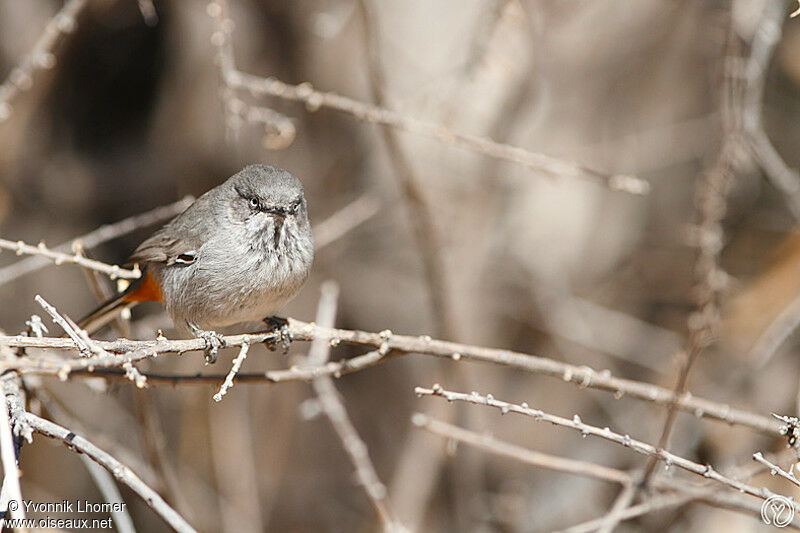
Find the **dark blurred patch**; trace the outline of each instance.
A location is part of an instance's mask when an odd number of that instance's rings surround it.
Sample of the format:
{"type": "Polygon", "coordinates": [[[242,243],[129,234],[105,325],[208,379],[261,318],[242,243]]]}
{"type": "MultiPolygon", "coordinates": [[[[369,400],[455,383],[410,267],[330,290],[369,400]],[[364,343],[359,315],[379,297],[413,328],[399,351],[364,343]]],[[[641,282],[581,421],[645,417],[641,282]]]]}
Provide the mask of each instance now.
{"type": "Polygon", "coordinates": [[[67,43],[50,93],[48,105],[52,124],[53,143],[73,143],[76,150],[93,155],[100,155],[126,144],[139,142],[145,135],[164,68],[164,36],[169,27],[168,12],[162,3],[155,3],[161,22],[151,28],[145,24],[135,2],[113,2],[87,10],[79,21],[79,30],[67,43]]]}

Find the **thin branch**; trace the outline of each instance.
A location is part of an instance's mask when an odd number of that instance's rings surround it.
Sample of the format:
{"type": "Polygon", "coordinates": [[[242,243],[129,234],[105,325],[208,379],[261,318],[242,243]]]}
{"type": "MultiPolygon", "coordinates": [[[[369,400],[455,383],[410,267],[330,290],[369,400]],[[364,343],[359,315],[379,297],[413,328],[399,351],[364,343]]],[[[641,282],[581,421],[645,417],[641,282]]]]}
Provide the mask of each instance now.
{"type": "Polygon", "coordinates": [[[9,514],[13,518],[25,518],[24,508],[19,479],[20,475],[20,471],[17,463],[13,434],[9,418],[9,407],[6,398],[5,391],[0,390],[0,435],[0,456],[2,460],[4,475],[3,486],[4,492],[9,491],[7,493],[10,501],[15,501],[17,505],[8,505],[9,514]]]}
{"type": "Polygon", "coordinates": [[[68,0],[53,18],[46,25],[44,31],[37,41],[32,49],[23,59],[18,66],[12,69],[8,77],[0,86],[0,122],[6,120],[10,115],[12,111],[11,103],[20,92],[30,89],[33,83],[33,78],[38,70],[52,69],[56,63],[56,58],[53,52],[64,36],[75,31],[77,17],[86,4],[86,0],[68,0]]]}
{"type": "Polygon", "coordinates": [[[530,417],[534,420],[546,422],[578,431],[583,436],[594,436],[623,446],[658,461],[663,461],[668,467],[673,465],[688,472],[713,480],[744,493],[763,499],[770,497],[773,493],[764,488],[757,488],[719,473],[710,465],[703,465],[678,456],[661,448],[633,439],[629,436],[613,432],[609,427],[601,428],[583,423],[579,416],[575,415],[571,420],[531,408],[524,404],[519,405],[494,399],[492,395],[483,396],[477,393],[467,394],[444,390],[439,384],[430,389],[416,387],[415,394],[422,396],[437,396],[450,401],[459,401],[494,407],[504,413],[515,413],[530,417]]]}
{"type": "Polygon", "coordinates": [[[780,312],[759,337],[749,352],[756,368],[760,368],[765,366],[787,338],[795,331],[800,323],[800,295],[797,295],[790,304],[780,312]]]}
{"type": "MultiPolygon", "coordinates": [[[[334,362],[328,362],[323,365],[314,367],[296,366],[283,370],[272,370],[261,373],[244,373],[238,372],[233,378],[233,383],[267,383],[274,384],[292,381],[309,381],[322,376],[331,376],[335,378],[374,366],[396,354],[392,352],[384,353],[378,350],[373,350],[362,355],[334,362]]],[[[149,384],[158,385],[209,384],[218,384],[224,381],[228,375],[218,374],[169,374],[146,371],[141,374],[147,379],[149,384]]],[[[84,369],[71,371],[71,375],[99,377],[109,379],[127,380],[122,371],[110,368],[92,370],[84,369]]]]}
{"type": "Polygon", "coordinates": [[[785,14],[785,2],[765,2],[758,24],[754,32],[746,67],[747,84],[742,100],[742,117],[745,139],[753,155],[768,179],[776,189],[782,193],[787,205],[795,218],[800,218],[800,175],[787,165],[765,131],[763,116],[763,100],[767,71],[775,49],[782,36],[782,26],[785,14]]]}
{"type": "MultiPolygon", "coordinates": [[[[385,125],[381,131],[393,172],[402,192],[402,197],[407,208],[414,238],[423,264],[433,316],[435,334],[439,337],[454,339],[458,338],[453,310],[453,306],[442,248],[442,241],[429,200],[426,196],[420,179],[414,171],[410,160],[401,145],[396,131],[385,125]]],[[[372,97],[377,105],[382,106],[386,104],[386,89],[385,74],[380,59],[380,45],[377,24],[373,11],[367,0],[360,0],[356,2],[363,24],[363,47],[367,60],[367,71],[372,97]]]]}
{"type": "Polygon", "coordinates": [[[135,533],[135,528],[132,521],[120,492],[114,481],[112,475],[104,468],[85,455],[81,454],[80,457],[98,489],[106,502],[112,504],[110,512],[119,533],[135,533]]]}
{"type": "MultiPolygon", "coordinates": [[[[60,326],[75,343],[81,355],[85,357],[92,357],[107,358],[113,356],[98,346],[89,336],[89,335],[67,316],[63,316],[51,305],[43,299],[40,295],[36,295],[35,299],[52,318],[54,322],[60,326]]],[[[124,376],[135,384],[139,388],[144,388],[146,385],[146,379],[133,364],[133,360],[123,361],[121,366],[124,371],[124,376]]]]}
{"type": "Polygon", "coordinates": [[[307,110],[312,112],[324,107],[346,113],[364,122],[380,124],[441,141],[445,144],[473,151],[494,158],[522,165],[527,168],[556,177],[564,176],[596,180],[611,189],[637,195],[648,194],[650,187],[649,183],[633,175],[609,174],[595,170],[580,164],[533,152],[514,146],[496,142],[490,138],[454,132],[442,125],[409,117],[385,108],[361,102],[330,92],[315,91],[309,82],[296,85],[288,84],[273,77],[265,78],[235,70],[228,73],[227,79],[230,86],[258,94],[304,103],[307,110]]]}
{"type": "MultiPolygon", "coordinates": [[[[356,476],[366,493],[386,531],[398,531],[403,529],[395,519],[387,495],[387,491],[377,474],[368,453],[367,447],[350,420],[343,403],[330,376],[321,376],[311,382],[316,393],[320,410],[328,417],[355,469],[356,476]]],[[[323,327],[330,327],[334,325],[338,292],[338,287],[331,281],[322,284],[316,319],[316,322],[323,327]]],[[[306,362],[312,366],[324,365],[328,361],[330,345],[324,338],[317,337],[312,342],[306,362]]]]}
{"type": "MultiPolygon", "coordinates": [[[[73,250],[73,243],[80,242],[84,249],[89,250],[98,246],[103,243],[116,239],[142,228],[166,221],[182,212],[193,203],[194,198],[189,195],[178,201],[134,216],[126,218],[115,223],[104,225],[88,233],[71,239],[53,248],[53,252],[68,253],[73,250]]],[[[0,269],[0,285],[10,282],[24,275],[28,274],[52,263],[53,258],[47,258],[38,254],[21,260],[0,269]]]]}
{"type": "MultiPolygon", "coordinates": [[[[674,489],[666,494],[654,496],[640,504],[629,507],[620,513],[621,520],[627,520],[670,507],[679,507],[696,501],[714,507],[735,511],[751,516],[760,517],[761,505],[755,504],[749,500],[743,500],[741,495],[702,488],[694,489],[682,484],[674,483],[674,489]]],[[[596,531],[605,517],[601,517],[563,530],[561,533],[585,533],[596,531]]],[[[656,486],[670,486],[669,480],[656,480],[656,486]]],[[[800,529],[797,518],[787,525],[793,529],[800,529]]]]}
{"type": "MultiPolygon", "coordinates": [[[[655,496],[640,504],[628,507],[620,511],[617,516],[620,521],[628,520],[634,518],[653,512],[667,508],[681,506],[692,501],[697,496],[681,493],[674,493],[663,495],[655,496]]],[[[589,533],[597,530],[602,526],[606,517],[596,519],[573,526],[563,530],[562,533],[589,533]]]]}
{"type": "Polygon", "coordinates": [[[246,357],[250,346],[249,344],[245,342],[241,346],[239,353],[234,360],[230,371],[225,378],[225,379],[218,392],[212,397],[216,402],[220,402],[227,392],[233,385],[234,379],[246,357]]]}
{"type": "Polygon", "coordinates": [[[635,477],[633,482],[624,486],[614,502],[610,510],[601,520],[598,530],[601,533],[611,533],[616,527],[622,519],[624,511],[629,508],[631,503],[636,496],[635,477]]]}
{"type": "MultiPolygon", "coordinates": [[[[736,91],[730,71],[726,69],[722,92],[722,140],[712,164],[701,173],[694,194],[698,235],[694,271],[695,281],[694,294],[695,306],[687,321],[689,333],[684,350],[679,353],[680,368],[673,391],[673,398],[677,398],[687,390],[689,375],[696,361],[707,346],[713,341],[720,323],[720,299],[729,278],[720,265],[720,256],[723,249],[723,228],[722,223],[727,207],[727,195],[733,175],[738,146],[735,140],[739,130],[737,119],[730,107],[736,100],[736,91]]],[[[669,404],[658,445],[659,450],[667,447],[677,414],[677,402],[673,399],[669,404]]],[[[651,458],[644,470],[642,486],[646,486],[654,472],[657,459],[651,458]]],[[[728,35],[728,44],[725,49],[727,58],[733,47],[733,35],[728,35]]]]}
{"type": "MultiPolygon", "coordinates": [[[[428,336],[414,337],[394,334],[388,330],[378,333],[328,328],[296,320],[291,318],[289,328],[295,339],[306,341],[321,337],[336,344],[341,342],[375,348],[379,351],[338,363],[329,362],[321,369],[308,370],[292,369],[258,379],[265,381],[307,380],[320,375],[337,375],[367,368],[385,361],[391,353],[415,353],[443,358],[455,361],[467,360],[495,364],[546,376],[555,377],[583,388],[590,388],[612,392],[617,399],[626,395],[661,405],[668,405],[674,398],[671,390],[649,383],[614,377],[608,370],[598,371],[586,366],[572,365],[548,358],[501,349],[482,347],[432,339],[428,336]]],[[[110,341],[93,341],[111,356],[73,359],[37,357],[29,356],[8,361],[0,361],[0,371],[14,369],[24,374],[59,375],[65,378],[72,372],[118,367],[127,361],[134,362],[167,353],[180,353],[205,350],[203,339],[170,340],[163,339],[136,341],[121,339],[110,341]]],[[[677,408],[695,415],[747,427],[772,435],[780,434],[780,424],[770,418],[698,397],[686,392],[677,398],[677,408]]],[[[46,337],[0,336],[0,344],[14,348],[34,348],[76,350],[76,345],[71,339],[46,337]]],[[[233,347],[276,340],[276,333],[225,336],[226,346],[233,347]]],[[[184,378],[173,376],[165,378],[171,382],[184,378]]],[[[185,379],[198,379],[195,375],[185,379]]],[[[218,383],[224,378],[216,377],[218,383]]]]}
{"type": "Polygon", "coordinates": [[[62,441],[66,446],[80,453],[85,454],[112,473],[116,479],[138,494],[160,517],[176,531],[180,533],[189,532],[195,532],[194,528],[190,525],[153,490],[148,486],[129,468],[121,463],[109,454],[82,437],[61,426],[30,413],[24,413],[24,420],[34,431],[48,437],[62,441]]]}
{"type": "Polygon", "coordinates": [[[481,153],[490,157],[515,163],[557,177],[565,176],[586,177],[599,181],[611,189],[641,195],[649,192],[649,183],[635,176],[603,173],[576,163],[529,151],[518,147],[496,142],[488,138],[454,132],[441,125],[405,116],[381,107],[356,101],[333,93],[315,91],[309,83],[290,85],[274,78],[265,78],[242,72],[236,69],[231,39],[234,24],[227,14],[227,1],[215,0],[208,5],[207,12],[215,20],[216,29],[211,41],[217,48],[217,58],[224,83],[223,96],[228,114],[237,107],[248,105],[232,96],[235,89],[247,91],[254,95],[264,95],[305,103],[307,111],[314,111],[324,107],[347,113],[362,121],[381,124],[438,140],[447,144],[481,153]]]}
{"type": "Polygon", "coordinates": [[[252,105],[237,97],[236,92],[236,87],[230,84],[230,73],[235,71],[235,64],[232,37],[235,25],[228,13],[227,0],[216,0],[209,3],[206,10],[208,15],[213,19],[215,28],[211,41],[216,50],[216,61],[220,70],[220,92],[226,118],[227,132],[236,134],[244,122],[263,124],[265,131],[263,142],[265,148],[272,150],[282,149],[290,146],[296,135],[296,129],[292,121],[284,115],[272,109],[265,107],[252,105]]]}
{"type": "Polygon", "coordinates": [[[68,322],[56,309],[39,295],[35,295],[34,299],[51,317],[54,323],[61,327],[64,331],[73,341],[81,354],[86,357],[94,355],[98,355],[98,350],[90,345],[88,338],[85,333],[82,336],[79,332],[79,328],[71,321],[68,322]]]}
{"type": "MultiPolygon", "coordinates": [[[[563,458],[534,451],[498,440],[488,435],[483,435],[432,419],[428,416],[417,413],[411,418],[414,424],[442,437],[472,445],[485,451],[510,458],[525,463],[557,471],[590,477],[601,480],[620,483],[624,486],[634,486],[635,479],[627,472],[586,462],[563,458]]],[[[698,499],[710,505],[742,511],[759,516],[760,506],[754,506],[725,494],[711,494],[706,487],[698,487],[668,480],[656,480],[655,485],[673,492],[678,491],[685,492],[692,498],[698,499]]],[[[618,513],[620,518],[631,518],[634,510],[641,514],[641,509],[628,508],[618,513]]],[[[591,523],[591,528],[581,527],[580,531],[593,531],[601,524],[605,517],[591,523]]],[[[766,489],[761,489],[766,495],[775,495],[766,489]]],[[[791,527],[798,528],[794,522],[791,527]]]]}
{"type": "Polygon", "coordinates": [[[753,459],[758,462],[770,468],[770,473],[773,475],[778,475],[789,481],[800,488],[800,481],[793,473],[785,471],[782,468],[766,459],[761,452],[758,452],[753,455],[753,459]]]}
{"type": "Polygon", "coordinates": [[[69,254],[57,251],[47,248],[44,243],[34,246],[27,244],[22,241],[12,241],[4,239],[0,239],[0,249],[5,249],[15,251],[19,256],[24,254],[40,256],[49,259],[58,266],[65,263],[75,264],[106,274],[113,280],[118,278],[129,279],[137,279],[141,277],[141,273],[137,266],[130,270],[121,267],[117,265],[111,265],[87,258],[79,254],[69,254]]]}
{"type": "Polygon", "coordinates": [[[588,462],[564,458],[531,450],[498,440],[486,434],[482,435],[450,424],[433,419],[421,413],[415,413],[412,417],[412,423],[418,427],[445,438],[465,443],[491,453],[536,466],[548,469],[625,485],[631,484],[632,480],[631,476],[623,471],[598,465],[588,462]]]}
{"type": "Polygon", "coordinates": [[[318,250],[337,240],[341,237],[360,225],[370,219],[378,213],[381,207],[380,201],[370,193],[365,193],[320,223],[313,225],[313,232],[316,250],[318,250]]]}

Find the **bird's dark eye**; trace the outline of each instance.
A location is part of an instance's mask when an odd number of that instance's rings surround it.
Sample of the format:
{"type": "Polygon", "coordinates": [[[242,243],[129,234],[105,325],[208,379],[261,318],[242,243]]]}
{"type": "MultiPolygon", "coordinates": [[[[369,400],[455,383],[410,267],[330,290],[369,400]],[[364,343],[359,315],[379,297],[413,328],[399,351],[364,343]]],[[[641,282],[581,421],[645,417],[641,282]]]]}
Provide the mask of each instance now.
{"type": "Polygon", "coordinates": [[[254,197],[249,200],[249,204],[250,208],[254,209],[259,209],[260,205],[260,204],[257,198],[254,197]]]}

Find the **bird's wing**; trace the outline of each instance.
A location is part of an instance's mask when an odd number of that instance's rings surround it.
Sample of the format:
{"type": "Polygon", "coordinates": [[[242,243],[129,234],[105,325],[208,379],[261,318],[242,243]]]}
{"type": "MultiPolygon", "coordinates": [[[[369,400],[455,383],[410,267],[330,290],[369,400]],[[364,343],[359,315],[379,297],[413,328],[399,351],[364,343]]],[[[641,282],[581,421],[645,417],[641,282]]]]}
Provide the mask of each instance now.
{"type": "Polygon", "coordinates": [[[171,264],[178,262],[191,262],[197,251],[197,247],[181,238],[172,236],[168,230],[164,228],[153,235],[142,243],[131,255],[126,262],[126,264],[164,263],[171,264]]]}
{"type": "Polygon", "coordinates": [[[139,245],[126,262],[126,264],[166,263],[167,265],[180,264],[191,264],[195,259],[200,248],[206,239],[208,228],[203,222],[207,222],[209,218],[201,216],[202,212],[193,205],[186,211],[174,219],[139,245]]]}

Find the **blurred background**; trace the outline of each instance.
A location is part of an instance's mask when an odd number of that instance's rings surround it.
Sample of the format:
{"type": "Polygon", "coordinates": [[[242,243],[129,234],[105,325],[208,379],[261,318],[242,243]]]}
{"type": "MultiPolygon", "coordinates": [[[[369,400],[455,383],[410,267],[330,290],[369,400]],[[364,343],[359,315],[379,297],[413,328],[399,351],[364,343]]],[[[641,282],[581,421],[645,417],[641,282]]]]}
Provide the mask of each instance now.
{"type": "MultiPolygon", "coordinates": [[[[147,2],[131,0],[87,0],[44,62],[0,110],[0,232],[5,239],[56,245],[96,228],[212,188],[247,164],[259,162],[287,168],[304,182],[313,225],[357,201],[367,220],[317,251],[312,278],[284,314],[313,321],[321,282],[333,278],[341,287],[337,327],[432,336],[535,354],[673,388],[691,317],[705,312],[711,341],[690,373],[691,393],[758,412],[796,413],[800,364],[792,306],[800,293],[799,179],[792,169],[800,162],[800,20],[788,18],[794,3],[771,0],[433,0],[418,2],[331,0],[284,2],[233,0],[228,4],[236,66],[242,71],[330,91],[468,133],[583,164],[608,174],[633,174],[650,182],[650,194],[637,196],[607,189],[598,179],[554,176],[433,140],[368,124],[342,112],[232,91],[221,83],[213,5],[197,0],[147,2]],[[722,209],[707,222],[720,233],[721,256],[711,305],[698,304],[698,224],[705,219],[696,190],[720,167],[726,176],[722,209]],[[286,134],[238,109],[267,108],[285,116],[286,134]]],[[[523,403],[656,443],[664,423],[665,408],[505,368],[408,355],[335,381],[402,522],[417,531],[550,531],[602,516],[614,502],[616,486],[476,452],[413,428],[410,415],[419,410],[532,449],[625,469],[641,467],[646,459],[618,446],[474,407],[415,397],[413,387],[434,384],[523,403]]],[[[217,385],[152,386],[140,391],[128,382],[43,378],[41,384],[54,413],[126,463],[201,531],[378,531],[379,525],[327,420],[304,420],[298,407],[314,393],[306,383],[236,385],[220,404],[210,400],[217,385]]],[[[0,328],[12,333],[24,330],[38,293],[75,320],[97,305],[80,268],[48,266],[0,285],[0,328]]],[[[40,437],[22,450],[22,494],[35,501],[102,500],[79,457],[53,442],[40,437]]],[[[781,450],[785,443],[743,429],[679,413],[669,449],[705,465],[748,464],[752,452],[781,450]]],[[[21,63],[63,4],[56,0],[0,0],[0,80],[21,63]]],[[[622,523],[620,530],[760,530],[759,518],[692,503],[622,523]]],[[[134,309],[131,336],[150,340],[158,329],[175,338],[168,316],[156,305],[134,309]]],[[[155,227],[147,227],[86,252],[96,259],[119,264],[155,227]]],[[[243,370],[286,368],[308,346],[297,342],[287,356],[254,346],[243,370]]],[[[145,361],[141,369],[189,373],[207,371],[199,354],[145,361]]],[[[135,494],[121,488],[139,531],[163,531],[167,528],[135,494]]],[[[753,482],[791,496],[791,487],[763,476],[753,482]]],[[[225,350],[212,370],[225,373],[236,350],[225,350]]],[[[361,353],[342,345],[331,356],[336,359],[361,353]]],[[[0,268],[21,259],[8,251],[0,256],[0,268]]]]}

